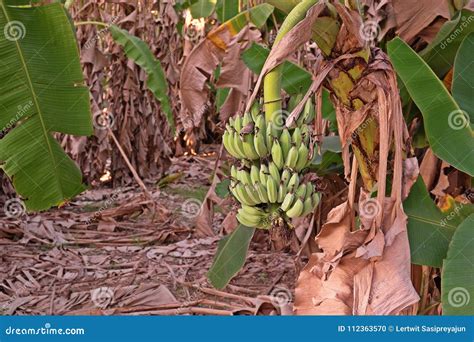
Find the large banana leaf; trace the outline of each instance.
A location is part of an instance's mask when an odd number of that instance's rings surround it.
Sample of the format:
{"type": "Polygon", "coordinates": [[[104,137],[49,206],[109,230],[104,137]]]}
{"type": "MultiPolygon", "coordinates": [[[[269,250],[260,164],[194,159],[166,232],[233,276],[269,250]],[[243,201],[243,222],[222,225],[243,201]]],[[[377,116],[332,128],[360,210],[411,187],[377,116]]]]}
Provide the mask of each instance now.
{"type": "Polygon", "coordinates": [[[456,56],[454,67],[454,74],[452,86],[452,92],[453,96],[461,108],[469,114],[471,123],[474,122],[474,65],[473,61],[474,49],[474,33],[470,33],[463,41],[456,56]]]}
{"type": "Polygon", "coordinates": [[[219,21],[222,23],[228,20],[229,20],[235,16],[239,13],[239,2],[234,0],[218,0],[216,7],[216,13],[219,21]]]}
{"type": "Polygon", "coordinates": [[[219,241],[217,253],[216,254],[212,265],[208,273],[209,282],[216,288],[221,289],[225,287],[229,282],[241,269],[245,262],[250,242],[255,232],[255,228],[251,228],[241,225],[239,225],[232,233],[224,237],[219,241]]]}
{"type": "Polygon", "coordinates": [[[425,131],[433,151],[438,157],[460,170],[474,177],[474,142],[472,129],[464,113],[446,89],[444,85],[421,57],[399,38],[394,38],[388,45],[388,53],[397,73],[401,78],[413,100],[423,115],[425,131]]]}
{"type": "Polygon", "coordinates": [[[159,101],[161,105],[161,109],[165,114],[169,125],[173,132],[175,128],[174,117],[171,108],[168,96],[168,84],[163,70],[160,61],[156,59],[146,43],[141,40],[137,37],[130,34],[126,31],[114,25],[110,25],[110,31],[114,40],[124,48],[126,55],[145,71],[147,75],[147,86],[159,101]]]}
{"type": "Polygon", "coordinates": [[[474,212],[474,206],[466,204],[456,203],[444,212],[439,209],[431,199],[422,178],[420,177],[412,188],[408,197],[403,204],[404,209],[408,217],[408,231],[411,253],[412,263],[422,265],[427,265],[435,267],[441,267],[446,256],[451,239],[458,226],[467,217],[474,212]]]}
{"type": "Polygon", "coordinates": [[[420,52],[420,56],[426,61],[431,68],[439,77],[443,77],[453,65],[456,54],[459,47],[464,38],[469,34],[474,31],[474,12],[467,9],[463,9],[451,20],[445,23],[444,24],[437,34],[435,38],[424,50],[420,52]]]}
{"type": "Polygon", "coordinates": [[[474,274],[473,270],[474,262],[474,214],[472,214],[458,227],[451,241],[448,252],[443,264],[442,283],[442,306],[444,315],[474,315],[474,274]]]}
{"type": "Polygon", "coordinates": [[[16,190],[25,201],[26,207],[30,210],[45,210],[75,196],[85,189],[80,171],[74,163],[64,152],[52,134],[56,132],[77,135],[89,135],[93,133],[89,103],[89,92],[84,84],[77,46],[73,30],[63,6],[58,3],[45,6],[25,7],[13,7],[0,0],[0,90],[0,129],[8,132],[4,138],[0,140],[0,165],[11,179],[16,190]]]}

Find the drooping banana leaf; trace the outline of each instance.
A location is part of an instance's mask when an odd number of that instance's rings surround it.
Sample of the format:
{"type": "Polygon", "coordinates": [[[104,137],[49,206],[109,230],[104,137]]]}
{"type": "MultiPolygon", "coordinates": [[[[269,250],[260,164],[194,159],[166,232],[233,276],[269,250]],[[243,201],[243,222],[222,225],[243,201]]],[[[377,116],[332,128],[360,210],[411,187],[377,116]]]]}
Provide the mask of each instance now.
{"type": "Polygon", "coordinates": [[[420,52],[420,56],[426,61],[431,68],[439,77],[443,77],[453,65],[456,54],[459,47],[464,38],[469,34],[474,31],[474,12],[467,9],[463,9],[451,20],[444,23],[434,39],[424,50],[420,52]]]}
{"type": "Polygon", "coordinates": [[[474,263],[474,214],[472,214],[458,227],[449,246],[447,256],[443,263],[442,282],[442,301],[443,315],[474,315],[474,274],[472,271],[474,263]]]}
{"type": "Polygon", "coordinates": [[[168,96],[168,84],[163,70],[160,61],[156,59],[146,43],[137,37],[130,34],[126,31],[114,25],[110,25],[110,31],[114,40],[123,47],[127,57],[131,59],[145,71],[147,75],[147,86],[152,92],[161,104],[161,110],[165,113],[168,124],[174,133],[175,123],[168,96]]]}
{"type": "Polygon", "coordinates": [[[408,233],[411,253],[412,263],[422,265],[428,265],[434,267],[441,267],[446,256],[451,239],[458,226],[467,217],[474,212],[474,205],[456,203],[443,213],[434,203],[430,197],[422,178],[420,176],[413,186],[408,197],[403,204],[404,209],[408,217],[408,233]]]}
{"type": "Polygon", "coordinates": [[[224,237],[219,241],[217,253],[216,254],[212,265],[208,273],[209,282],[216,288],[221,289],[225,287],[229,282],[241,269],[245,262],[250,242],[255,232],[255,228],[251,228],[241,225],[239,225],[232,233],[224,237]]]}
{"type": "Polygon", "coordinates": [[[423,115],[424,127],[433,152],[441,159],[469,175],[474,176],[474,135],[468,119],[437,76],[417,53],[400,38],[394,38],[388,45],[388,53],[397,73],[405,85],[411,97],[423,115]]]}
{"type": "Polygon", "coordinates": [[[0,166],[11,179],[18,194],[24,199],[27,209],[35,211],[45,210],[75,196],[85,189],[80,171],[72,160],[67,156],[53,136],[55,132],[76,135],[91,135],[93,131],[89,103],[89,92],[84,83],[77,44],[73,30],[63,6],[58,3],[42,6],[28,6],[16,7],[7,5],[13,3],[0,0],[0,90],[0,128],[6,135],[0,142],[0,166]]]}

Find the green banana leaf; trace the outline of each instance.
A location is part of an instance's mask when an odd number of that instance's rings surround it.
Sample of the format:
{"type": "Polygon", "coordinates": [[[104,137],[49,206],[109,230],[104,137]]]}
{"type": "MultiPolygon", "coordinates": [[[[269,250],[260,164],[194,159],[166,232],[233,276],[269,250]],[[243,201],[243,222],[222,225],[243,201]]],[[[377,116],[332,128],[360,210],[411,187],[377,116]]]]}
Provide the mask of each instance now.
{"type": "Polygon", "coordinates": [[[403,204],[404,210],[408,217],[408,233],[410,245],[412,263],[422,265],[426,265],[434,267],[441,267],[447,254],[450,241],[458,226],[467,217],[474,212],[474,205],[457,204],[447,212],[443,213],[434,203],[431,199],[422,178],[420,176],[413,186],[408,197],[403,204]]]}
{"type": "Polygon", "coordinates": [[[168,97],[168,84],[163,70],[160,61],[156,59],[146,43],[141,40],[137,37],[130,34],[126,31],[114,25],[110,25],[110,31],[114,40],[124,48],[126,55],[145,71],[147,75],[147,86],[161,104],[161,109],[165,114],[168,123],[174,134],[175,127],[175,123],[173,114],[168,97]]]}
{"type": "Polygon", "coordinates": [[[474,264],[474,214],[472,214],[458,227],[449,246],[447,256],[443,263],[442,280],[442,301],[443,315],[474,315],[474,272],[472,272],[474,264]]]}
{"type": "Polygon", "coordinates": [[[208,277],[209,281],[215,288],[220,289],[224,288],[234,276],[238,273],[245,263],[246,257],[250,242],[255,232],[255,228],[250,228],[239,224],[238,227],[230,234],[224,237],[219,241],[217,253],[216,254],[212,265],[208,273],[208,277]]]}
{"type": "Polygon", "coordinates": [[[453,65],[456,54],[459,47],[464,38],[469,34],[474,31],[474,12],[467,9],[463,9],[451,20],[445,23],[437,34],[435,38],[424,50],[420,52],[420,56],[425,60],[432,69],[439,77],[443,77],[453,65]]]}
{"type": "Polygon", "coordinates": [[[216,12],[218,20],[222,23],[232,18],[238,14],[239,12],[239,2],[234,0],[218,0],[216,7],[216,12]]]}
{"type": "Polygon", "coordinates": [[[216,6],[216,0],[198,0],[198,1],[191,5],[190,9],[192,17],[195,18],[206,18],[212,14],[216,6]]]}
{"type": "Polygon", "coordinates": [[[82,192],[85,188],[82,182],[82,175],[74,162],[67,156],[53,136],[55,132],[80,136],[93,134],[88,88],[85,86],[75,36],[65,10],[61,4],[55,3],[44,6],[28,6],[16,7],[7,5],[4,1],[0,1],[0,54],[0,128],[6,135],[0,142],[0,166],[11,179],[17,192],[24,200],[28,210],[39,211],[58,205],[82,192]]]}
{"type": "Polygon", "coordinates": [[[470,33],[463,41],[458,51],[455,61],[452,88],[452,93],[454,98],[462,109],[469,114],[470,122],[474,123],[474,65],[473,61],[474,51],[474,33],[470,33]]]}
{"type": "Polygon", "coordinates": [[[388,43],[388,53],[396,71],[402,80],[413,100],[420,110],[423,116],[425,130],[433,152],[441,159],[469,175],[474,176],[474,142],[472,129],[465,114],[454,100],[436,75],[417,53],[400,38],[396,38],[388,43]]]}

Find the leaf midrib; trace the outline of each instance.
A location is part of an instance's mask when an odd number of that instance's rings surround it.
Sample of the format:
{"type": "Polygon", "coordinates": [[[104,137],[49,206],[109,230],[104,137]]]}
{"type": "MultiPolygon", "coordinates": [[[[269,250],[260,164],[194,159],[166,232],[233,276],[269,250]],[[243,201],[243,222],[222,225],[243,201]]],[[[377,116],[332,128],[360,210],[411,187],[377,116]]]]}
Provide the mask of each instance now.
{"type": "MultiPolygon", "coordinates": [[[[42,127],[42,131],[50,154],[53,165],[54,171],[57,181],[58,186],[62,194],[65,194],[60,181],[60,176],[58,172],[56,162],[52,148],[49,139],[49,133],[46,128],[45,123],[42,116],[42,112],[39,104],[37,98],[35,90],[30,75],[28,67],[21,48],[18,40],[14,40],[15,45],[17,49],[23,69],[25,73],[26,77],[33,101],[37,110],[37,114],[39,118],[40,123],[42,127]]],[[[10,17],[7,12],[3,0],[0,0],[0,5],[7,21],[9,24],[11,21],[10,17]]]]}

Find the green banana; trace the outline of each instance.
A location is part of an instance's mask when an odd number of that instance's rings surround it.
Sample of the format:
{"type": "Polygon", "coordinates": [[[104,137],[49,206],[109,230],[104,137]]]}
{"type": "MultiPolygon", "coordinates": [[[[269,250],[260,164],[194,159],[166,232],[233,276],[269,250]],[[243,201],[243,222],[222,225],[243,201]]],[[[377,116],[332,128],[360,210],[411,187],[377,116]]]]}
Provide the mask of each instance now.
{"type": "Polygon", "coordinates": [[[311,197],[307,198],[306,198],[303,203],[303,211],[301,215],[301,216],[305,216],[309,214],[313,211],[314,208],[311,197]]]}
{"type": "Polygon", "coordinates": [[[285,168],[282,173],[281,178],[281,183],[285,185],[285,187],[288,186],[289,181],[292,175],[291,174],[290,170],[287,168],[285,168]]]}
{"type": "Polygon", "coordinates": [[[255,160],[260,158],[254,146],[254,134],[248,133],[250,134],[244,134],[242,137],[242,144],[245,155],[247,159],[251,160],[255,160]]]}
{"type": "Polygon", "coordinates": [[[292,146],[289,151],[288,154],[288,156],[286,160],[286,166],[291,169],[295,169],[296,163],[297,165],[298,155],[298,149],[296,146],[292,146]]]}
{"type": "Polygon", "coordinates": [[[256,129],[257,130],[254,137],[254,148],[256,152],[259,156],[260,158],[264,158],[268,155],[268,151],[266,143],[266,137],[264,133],[264,131],[256,129]]]}
{"type": "Polygon", "coordinates": [[[320,194],[318,192],[314,192],[312,196],[312,201],[313,207],[315,207],[319,204],[320,200],[320,194]]]}
{"type": "Polygon", "coordinates": [[[256,204],[260,204],[261,202],[258,192],[256,190],[253,185],[249,184],[247,185],[245,185],[245,190],[252,201],[253,202],[256,204]]]}
{"type": "Polygon", "coordinates": [[[280,207],[283,211],[287,211],[293,203],[293,202],[295,198],[295,194],[292,192],[288,192],[290,193],[287,193],[280,207]]]}
{"type": "Polygon", "coordinates": [[[282,203],[283,202],[285,197],[287,193],[287,188],[286,184],[282,181],[281,183],[280,181],[278,192],[278,197],[277,201],[278,203],[282,203]]]}
{"type": "Polygon", "coordinates": [[[259,175],[260,171],[258,167],[252,164],[250,172],[251,184],[255,184],[255,183],[260,181],[259,175]]]}
{"type": "Polygon", "coordinates": [[[279,169],[282,169],[284,164],[283,153],[279,142],[277,138],[275,138],[273,142],[273,145],[271,151],[272,159],[273,161],[279,169]]]}
{"type": "Polygon", "coordinates": [[[305,200],[311,197],[314,191],[314,186],[311,182],[307,182],[309,183],[306,183],[306,191],[305,200]]]}
{"type": "Polygon", "coordinates": [[[262,164],[260,167],[260,176],[259,174],[260,182],[265,186],[266,186],[267,180],[269,176],[269,170],[267,166],[268,165],[262,164]]]}
{"type": "Polygon", "coordinates": [[[242,116],[236,116],[235,119],[234,124],[233,126],[237,133],[239,134],[242,128],[242,116]]]}
{"type": "Polygon", "coordinates": [[[274,162],[270,162],[269,167],[269,172],[272,178],[275,180],[277,184],[281,181],[280,174],[279,170],[277,166],[274,162]]]}
{"type": "Polygon", "coordinates": [[[295,194],[298,198],[302,198],[304,199],[306,194],[306,190],[307,190],[306,184],[302,183],[304,184],[300,184],[295,193],[295,194]]]}
{"type": "Polygon", "coordinates": [[[292,137],[292,140],[295,146],[296,145],[298,148],[302,142],[302,133],[300,128],[298,127],[297,126],[294,130],[292,137]]]}
{"type": "Polygon", "coordinates": [[[248,185],[252,184],[252,180],[250,174],[245,170],[239,170],[237,173],[237,179],[242,183],[246,185],[248,185]]]}
{"type": "Polygon", "coordinates": [[[294,167],[297,172],[298,170],[298,172],[302,170],[307,166],[309,161],[308,160],[309,150],[306,146],[306,145],[302,143],[299,148],[297,154],[297,161],[295,167],[294,167]]]}
{"type": "Polygon", "coordinates": [[[239,222],[245,226],[250,227],[258,227],[261,223],[263,218],[259,215],[250,215],[247,213],[242,210],[244,209],[239,209],[237,214],[236,216],[239,222]]]}
{"type": "Polygon", "coordinates": [[[269,202],[267,190],[265,186],[260,182],[259,182],[255,184],[254,185],[254,186],[259,196],[261,202],[263,203],[267,203],[269,202]]]}
{"type": "Polygon", "coordinates": [[[239,155],[241,159],[245,159],[246,157],[243,147],[242,141],[240,139],[239,134],[235,131],[234,131],[229,139],[230,145],[239,155]]]}
{"type": "Polygon", "coordinates": [[[236,196],[242,204],[246,204],[247,205],[252,206],[256,205],[256,202],[255,202],[250,198],[245,190],[244,184],[240,183],[236,185],[235,190],[237,194],[237,196],[236,196]]]}
{"type": "Polygon", "coordinates": [[[235,165],[232,165],[230,171],[231,177],[236,180],[238,179],[238,171],[235,165]]]}
{"type": "Polygon", "coordinates": [[[286,213],[288,217],[293,218],[300,216],[303,213],[304,205],[303,201],[299,198],[298,198],[290,209],[287,210],[286,213]]]}
{"type": "Polygon", "coordinates": [[[250,112],[253,120],[256,121],[256,120],[260,113],[259,103],[256,100],[251,107],[250,112]]]}
{"type": "Polygon", "coordinates": [[[268,201],[271,203],[276,203],[278,198],[278,193],[277,182],[271,177],[270,176],[267,180],[267,187],[268,201]]]}
{"type": "Polygon", "coordinates": [[[239,158],[240,156],[238,152],[231,146],[230,142],[230,138],[231,134],[226,130],[223,135],[223,136],[222,140],[225,148],[229,153],[231,155],[236,158],[239,158]]]}
{"type": "Polygon", "coordinates": [[[298,173],[295,172],[291,177],[288,183],[288,190],[292,192],[296,190],[298,188],[299,184],[299,177],[298,173]]]}
{"type": "Polygon", "coordinates": [[[283,157],[286,161],[288,154],[288,153],[291,147],[292,142],[292,138],[287,128],[283,128],[285,129],[283,130],[279,140],[282,149],[283,155],[283,157]]]}

